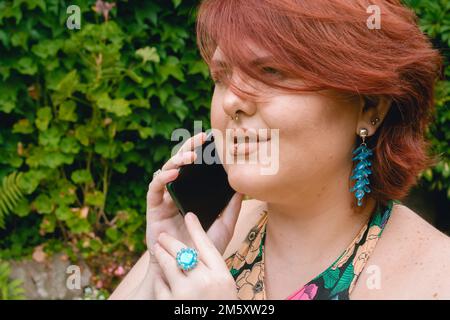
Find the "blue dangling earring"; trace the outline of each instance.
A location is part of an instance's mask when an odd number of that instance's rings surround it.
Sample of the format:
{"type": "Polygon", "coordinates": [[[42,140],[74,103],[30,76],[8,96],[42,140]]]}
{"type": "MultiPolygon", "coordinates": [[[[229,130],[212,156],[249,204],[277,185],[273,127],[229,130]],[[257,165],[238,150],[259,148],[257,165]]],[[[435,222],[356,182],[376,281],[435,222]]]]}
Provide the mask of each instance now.
{"type": "Polygon", "coordinates": [[[368,133],[367,129],[363,128],[360,131],[359,135],[362,139],[362,143],[351,153],[355,155],[352,159],[352,161],[359,161],[354,169],[353,168],[351,179],[356,181],[355,185],[350,190],[350,192],[355,192],[355,196],[357,199],[357,205],[360,206],[362,205],[362,200],[365,194],[370,192],[368,175],[373,173],[369,167],[373,164],[368,158],[374,153],[367,146],[365,142],[365,138],[367,137],[368,133]]]}

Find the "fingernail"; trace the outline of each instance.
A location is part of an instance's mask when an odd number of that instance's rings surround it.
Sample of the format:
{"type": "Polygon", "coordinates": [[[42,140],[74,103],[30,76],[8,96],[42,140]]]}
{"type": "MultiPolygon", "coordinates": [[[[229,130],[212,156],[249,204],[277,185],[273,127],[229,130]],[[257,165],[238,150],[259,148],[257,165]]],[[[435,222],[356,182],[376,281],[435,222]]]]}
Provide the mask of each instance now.
{"type": "Polygon", "coordinates": [[[188,212],[186,216],[186,218],[191,220],[192,221],[196,219],[196,215],[192,212],[188,212]]]}

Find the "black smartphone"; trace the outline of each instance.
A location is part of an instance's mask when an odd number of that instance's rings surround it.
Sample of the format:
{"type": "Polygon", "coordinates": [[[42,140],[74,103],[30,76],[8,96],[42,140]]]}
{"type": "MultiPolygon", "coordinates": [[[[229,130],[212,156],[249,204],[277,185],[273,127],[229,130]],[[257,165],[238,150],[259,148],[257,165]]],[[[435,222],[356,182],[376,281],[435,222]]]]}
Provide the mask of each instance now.
{"type": "Polygon", "coordinates": [[[206,140],[201,146],[197,146],[194,150],[197,154],[197,159],[201,159],[201,162],[197,160],[190,164],[181,166],[178,176],[175,180],[168,183],[166,187],[178,209],[183,216],[188,212],[192,212],[196,214],[206,232],[226,206],[236,191],[229,185],[227,174],[220,159],[214,143],[214,137],[212,132],[207,135],[206,140]]]}

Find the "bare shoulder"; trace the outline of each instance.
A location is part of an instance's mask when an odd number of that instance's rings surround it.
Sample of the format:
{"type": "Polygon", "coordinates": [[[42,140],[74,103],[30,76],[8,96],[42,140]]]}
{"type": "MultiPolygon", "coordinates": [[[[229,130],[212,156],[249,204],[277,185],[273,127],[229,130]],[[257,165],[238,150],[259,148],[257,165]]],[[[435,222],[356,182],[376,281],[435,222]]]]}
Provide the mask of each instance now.
{"type": "Polygon", "coordinates": [[[379,266],[382,287],[377,290],[369,290],[367,286],[370,275],[363,271],[357,285],[358,292],[355,287],[355,296],[362,298],[387,299],[450,299],[450,278],[448,274],[450,267],[450,238],[430,224],[411,209],[401,204],[395,204],[389,221],[372,255],[368,260],[366,268],[371,265],[379,266]]]}
{"type": "Polygon", "coordinates": [[[242,201],[241,208],[237,222],[235,228],[233,236],[223,255],[224,258],[228,258],[232,254],[239,249],[245,238],[253,226],[255,226],[263,213],[263,211],[266,207],[266,203],[255,199],[250,199],[242,201]]]}

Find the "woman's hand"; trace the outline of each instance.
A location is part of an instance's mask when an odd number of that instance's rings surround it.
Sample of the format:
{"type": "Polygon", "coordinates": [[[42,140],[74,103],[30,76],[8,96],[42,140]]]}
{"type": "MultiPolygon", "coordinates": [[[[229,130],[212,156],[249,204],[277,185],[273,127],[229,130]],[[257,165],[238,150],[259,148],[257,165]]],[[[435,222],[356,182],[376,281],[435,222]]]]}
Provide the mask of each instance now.
{"type": "MultiPolygon", "coordinates": [[[[134,290],[126,295],[126,299],[154,299],[158,290],[155,285],[166,281],[162,270],[152,253],[153,247],[161,233],[166,233],[177,239],[192,248],[193,244],[185,225],[184,221],[166,188],[167,183],[176,179],[179,167],[193,162],[197,158],[193,149],[206,141],[206,134],[203,132],[192,137],[185,142],[176,155],[167,161],[161,169],[162,171],[157,175],[153,179],[149,186],[147,197],[147,221],[146,240],[150,255],[144,277],[134,289],[134,290]]],[[[208,237],[219,252],[223,254],[233,235],[235,226],[242,202],[242,194],[236,193],[222,212],[209,229],[207,233],[208,237]]]]}
{"type": "MultiPolygon", "coordinates": [[[[183,165],[189,164],[195,161],[196,155],[194,148],[204,143],[207,135],[203,132],[192,137],[185,142],[177,153],[162,166],[161,171],[150,183],[147,195],[147,231],[146,233],[147,245],[151,252],[152,247],[156,242],[160,233],[165,232],[188,245],[192,245],[191,240],[185,227],[183,219],[165,186],[169,182],[175,180],[178,175],[178,169],[183,165]]],[[[232,198],[229,203],[207,232],[208,236],[219,252],[223,254],[233,234],[238,215],[240,211],[242,200],[242,194],[236,193],[232,198]]]]}
{"type": "Polygon", "coordinates": [[[154,291],[156,299],[194,299],[198,300],[217,299],[237,300],[237,292],[235,282],[228,269],[220,253],[204,231],[197,217],[193,213],[188,213],[185,217],[185,221],[188,232],[198,252],[198,264],[192,269],[188,271],[184,271],[177,266],[176,258],[177,252],[181,249],[187,247],[186,244],[165,233],[161,233],[158,238],[158,242],[154,247],[154,251],[155,257],[167,281],[165,281],[160,277],[155,278],[154,291]]]}

